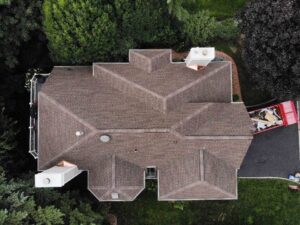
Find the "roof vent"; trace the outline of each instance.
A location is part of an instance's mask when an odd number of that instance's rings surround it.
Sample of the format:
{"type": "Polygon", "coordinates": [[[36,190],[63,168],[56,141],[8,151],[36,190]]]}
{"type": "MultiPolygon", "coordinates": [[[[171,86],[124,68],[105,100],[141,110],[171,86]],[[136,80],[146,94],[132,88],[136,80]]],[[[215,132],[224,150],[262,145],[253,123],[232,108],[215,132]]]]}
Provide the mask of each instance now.
{"type": "Polygon", "coordinates": [[[206,48],[194,47],[196,48],[191,48],[191,49],[186,59],[185,58],[186,66],[192,69],[197,70],[201,69],[209,64],[215,57],[215,48],[213,47],[206,48]]]}
{"type": "Polygon", "coordinates": [[[115,192],[111,193],[112,200],[113,199],[119,199],[119,194],[115,192]]]}
{"type": "Polygon", "coordinates": [[[75,134],[78,138],[79,137],[84,135],[84,132],[79,130],[75,132],[75,134]]]}

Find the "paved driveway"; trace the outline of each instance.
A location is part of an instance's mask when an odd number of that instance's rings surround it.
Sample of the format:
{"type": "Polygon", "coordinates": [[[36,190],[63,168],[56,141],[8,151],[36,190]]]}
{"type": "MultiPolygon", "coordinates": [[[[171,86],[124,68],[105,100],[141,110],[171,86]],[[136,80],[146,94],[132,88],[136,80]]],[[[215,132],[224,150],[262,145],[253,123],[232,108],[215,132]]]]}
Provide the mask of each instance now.
{"type": "Polygon", "coordinates": [[[297,124],[285,127],[277,128],[254,136],[252,143],[246,155],[239,172],[239,177],[280,177],[287,178],[289,173],[293,173],[296,171],[300,171],[299,148],[298,128],[297,124]]]}

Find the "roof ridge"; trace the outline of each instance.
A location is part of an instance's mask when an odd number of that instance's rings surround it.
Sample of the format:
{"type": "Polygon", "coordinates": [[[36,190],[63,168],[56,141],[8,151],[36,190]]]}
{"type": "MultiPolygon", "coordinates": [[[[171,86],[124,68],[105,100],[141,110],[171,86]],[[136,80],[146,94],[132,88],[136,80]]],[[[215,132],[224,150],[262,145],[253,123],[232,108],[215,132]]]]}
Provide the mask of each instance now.
{"type": "Polygon", "coordinates": [[[119,129],[114,128],[110,129],[98,129],[99,132],[108,133],[141,133],[166,133],[170,132],[170,129],[168,128],[147,128],[143,129],[137,128],[123,128],[119,129]]]}
{"type": "Polygon", "coordinates": [[[200,108],[196,110],[191,114],[189,114],[189,115],[178,122],[171,126],[171,131],[178,133],[180,136],[184,136],[182,135],[181,134],[181,133],[177,131],[178,128],[186,123],[197,116],[201,113],[206,110],[215,103],[208,103],[204,103],[206,104],[200,107],[200,108]]]}
{"type": "MultiPolygon", "coordinates": [[[[205,149],[200,150],[204,153],[208,154],[217,159],[221,161],[227,165],[228,166],[234,169],[236,169],[236,167],[235,167],[229,163],[228,164],[227,160],[225,160],[219,157],[213,153],[209,151],[206,149],[205,149]]],[[[204,158],[204,155],[203,156],[204,158]]]]}
{"type": "Polygon", "coordinates": [[[123,196],[127,198],[127,200],[130,200],[131,198],[128,194],[117,188],[116,189],[118,192],[119,193],[123,195],[123,196]]]}
{"type": "Polygon", "coordinates": [[[196,156],[199,157],[199,170],[200,168],[199,180],[189,184],[170,192],[162,196],[159,196],[159,199],[163,198],[167,198],[170,196],[177,194],[177,193],[196,186],[202,184],[206,184],[213,187],[214,189],[215,190],[220,192],[230,197],[231,198],[235,198],[236,196],[215,185],[210,183],[207,181],[205,179],[204,173],[205,173],[204,169],[204,165],[206,162],[204,159],[204,154],[208,154],[217,159],[221,161],[227,166],[234,169],[236,168],[230,164],[225,160],[218,157],[214,154],[210,152],[205,149],[201,149],[197,151],[196,152],[200,155],[196,156]]]}
{"type": "Polygon", "coordinates": [[[56,107],[70,116],[78,122],[82,124],[90,130],[90,132],[85,136],[67,148],[62,151],[46,163],[42,164],[44,165],[39,165],[40,168],[50,165],[51,165],[52,162],[56,160],[60,157],[73,149],[77,146],[94,136],[97,132],[97,129],[93,126],[88,123],[82,119],[80,118],[72,112],[62,105],[55,100],[51,98],[46,94],[42,92],[39,92],[39,95],[43,97],[49,101],[50,103],[55,105],[59,107],[56,107]]]}
{"type": "MultiPolygon", "coordinates": [[[[109,194],[109,190],[108,190],[107,189],[106,187],[105,191],[106,189],[107,191],[105,192],[100,196],[99,196],[92,191],[92,189],[93,189],[97,190],[96,188],[92,188],[88,186],[89,187],[87,187],[90,192],[96,197],[97,200],[98,198],[98,201],[103,200],[103,197],[109,194]]],[[[105,189],[99,189],[98,190],[104,190],[105,189]]]]}
{"type": "MultiPolygon", "coordinates": [[[[214,154],[210,152],[205,149],[201,150],[203,151],[203,157],[205,157],[204,154],[208,154],[209,156],[214,158],[220,161],[225,164],[225,167],[229,167],[229,168],[237,170],[236,169],[236,168],[226,160],[221,158],[214,154]]],[[[208,183],[208,184],[212,186],[217,190],[224,193],[225,194],[231,196],[232,198],[236,197],[235,195],[229,192],[214,184],[209,183],[205,178],[204,176],[204,181],[208,183]]],[[[235,178],[233,179],[237,180],[237,174],[235,174],[235,178]]],[[[204,160],[204,163],[208,163],[207,160],[204,160]]],[[[204,173],[206,172],[204,171],[203,171],[204,173]]],[[[237,190],[237,187],[236,188],[237,190]]]]}
{"type": "Polygon", "coordinates": [[[158,49],[158,51],[162,51],[162,52],[157,54],[152,58],[156,58],[163,55],[164,54],[166,54],[168,52],[170,55],[170,64],[172,61],[171,62],[172,56],[172,51],[169,49],[160,49],[162,50],[158,49]]]}
{"type": "Polygon", "coordinates": [[[189,135],[184,135],[183,137],[180,133],[180,135],[183,139],[194,140],[200,139],[201,140],[252,140],[253,138],[253,136],[251,135],[193,135],[195,136],[189,135]]]}
{"type": "Polygon", "coordinates": [[[206,181],[203,182],[207,184],[210,186],[215,190],[220,192],[230,197],[231,198],[236,198],[236,196],[234,194],[230,193],[219,187],[206,181]]]}
{"type": "MultiPolygon", "coordinates": [[[[99,69],[103,70],[111,75],[115,78],[121,80],[121,81],[133,86],[154,96],[157,98],[163,99],[162,96],[161,96],[154,92],[130,80],[129,80],[123,76],[121,76],[117,73],[113,71],[101,66],[101,64],[96,64],[93,66],[97,66],[99,69]]],[[[121,92],[123,91],[119,90],[117,90],[121,92]]],[[[128,64],[131,66],[133,65],[128,64]]],[[[93,76],[96,78],[98,77],[93,76]]],[[[114,88],[113,85],[112,88],[114,88]]]]}
{"type": "Polygon", "coordinates": [[[227,66],[227,64],[224,64],[224,65],[214,69],[215,70],[210,71],[206,76],[202,76],[197,80],[182,87],[177,89],[175,92],[173,92],[166,96],[166,99],[168,99],[186,90],[191,88],[192,87],[196,85],[213,76],[214,75],[216,75],[218,71],[222,70],[223,68],[227,66]]]}
{"type": "Polygon", "coordinates": [[[136,166],[142,169],[144,169],[144,168],[137,164],[133,162],[123,158],[123,157],[118,156],[120,155],[115,155],[115,158],[117,158],[125,162],[127,162],[136,166]]]}
{"type": "Polygon", "coordinates": [[[63,151],[58,154],[49,161],[46,163],[42,165],[39,165],[39,167],[42,167],[40,168],[47,166],[47,165],[51,165],[52,162],[55,161],[62,156],[67,153],[74,149],[75,147],[83,143],[89,139],[95,136],[96,132],[97,133],[99,132],[93,131],[84,137],[79,141],[75,143],[63,151]]]}
{"type": "Polygon", "coordinates": [[[40,95],[44,97],[50,102],[55,105],[64,112],[71,116],[72,117],[80,123],[81,123],[87,127],[92,130],[97,130],[96,128],[89,123],[84,120],[83,119],[79,117],[74,113],[64,106],[54,99],[49,97],[47,94],[43,93],[43,91],[40,91],[39,94],[40,95]]]}
{"type": "Polygon", "coordinates": [[[225,195],[229,197],[230,198],[236,198],[236,196],[235,195],[228,192],[217,186],[210,183],[206,181],[197,181],[195,182],[180,188],[168,193],[168,194],[161,196],[159,196],[159,199],[166,199],[170,196],[177,194],[177,193],[185,190],[196,186],[198,185],[205,184],[210,186],[216,191],[220,192],[225,195]]]}
{"type": "MultiPolygon", "coordinates": [[[[197,181],[190,184],[184,186],[173,191],[169,192],[169,193],[162,196],[159,196],[159,199],[164,198],[166,198],[170,196],[171,195],[173,195],[181,191],[183,191],[189,188],[195,187],[195,186],[199,185],[199,184],[204,182],[205,181],[201,181],[197,180],[197,181]]],[[[158,191],[159,193],[159,190],[158,191]]]]}

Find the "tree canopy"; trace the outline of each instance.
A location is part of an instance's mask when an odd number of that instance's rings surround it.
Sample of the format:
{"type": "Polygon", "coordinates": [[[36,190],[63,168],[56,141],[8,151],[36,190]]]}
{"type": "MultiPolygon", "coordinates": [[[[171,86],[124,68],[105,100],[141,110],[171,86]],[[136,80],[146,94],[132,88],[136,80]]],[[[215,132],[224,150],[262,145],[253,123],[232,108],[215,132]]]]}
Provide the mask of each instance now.
{"type": "Polygon", "coordinates": [[[177,38],[176,33],[171,25],[171,21],[168,12],[166,3],[158,0],[148,1],[136,0],[132,1],[128,0],[101,1],[95,0],[71,1],[67,0],[60,1],[52,0],[46,0],[43,5],[44,21],[44,29],[49,41],[49,48],[53,59],[55,63],[68,64],[88,64],[97,61],[117,60],[128,55],[129,48],[154,47],[158,48],[167,46],[170,47],[176,43],[177,38]]]}
{"type": "MultiPolygon", "coordinates": [[[[113,4],[116,11],[115,15],[118,22],[118,29],[121,37],[125,37],[132,42],[132,46],[140,48],[149,47],[159,48],[166,47],[170,47],[175,45],[177,40],[176,32],[176,28],[173,26],[171,18],[168,13],[167,5],[165,2],[158,0],[147,1],[139,0],[115,0],[113,4]]],[[[128,52],[128,47],[126,50],[126,55],[128,52]]]]}
{"type": "MultiPolygon", "coordinates": [[[[53,189],[38,189],[34,187],[33,180],[34,174],[27,170],[25,176],[20,162],[28,160],[19,156],[15,157],[18,144],[17,134],[19,129],[18,124],[5,113],[3,107],[0,114],[0,225],[16,225],[20,224],[24,225],[31,224],[43,225],[78,224],[88,225],[93,224],[102,224],[103,220],[102,213],[98,210],[92,207],[93,203],[84,196],[80,196],[79,192],[63,192],[63,190],[57,191],[53,189]],[[18,176],[21,178],[13,179],[10,165],[14,165],[13,169],[19,171],[18,176]]],[[[0,106],[4,105],[0,102],[0,106]]]]}
{"type": "Polygon", "coordinates": [[[60,193],[52,189],[38,189],[34,188],[32,181],[24,179],[10,180],[6,179],[2,171],[0,174],[0,225],[12,225],[21,224],[25,225],[30,224],[45,225],[76,224],[88,225],[93,224],[102,224],[103,220],[101,213],[93,210],[90,201],[83,197],[78,198],[79,194],[78,192],[72,192],[60,193]]]}
{"type": "Polygon", "coordinates": [[[263,1],[257,0],[249,2],[242,12],[239,14],[240,26],[241,30],[244,35],[243,44],[243,58],[249,73],[250,77],[258,88],[269,91],[274,96],[281,98],[293,97],[300,94],[300,6],[300,2],[296,0],[288,0],[284,1],[278,0],[267,0],[263,1]]]}
{"type": "Polygon", "coordinates": [[[41,28],[41,20],[42,20],[40,12],[42,4],[42,0],[29,1],[31,0],[11,0],[9,4],[5,5],[0,5],[0,64],[0,68],[14,68],[18,63],[18,57],[22,43],[29,41],[31,37],[33,32],[41,28]]]}
{"type": "Polygon", "coordinates": [[[43,7],[45,32],[49,41],[49,48],[54,62],[59,63],[84,64],[96,60],[105,60],[112,56],[116,45],[116,39],[117,27],[116,22],[111,20],[112,7],[103,1],[91,0],[75,1],[63,0],[59,1],[53,0],[45,0],[43,7]]]}

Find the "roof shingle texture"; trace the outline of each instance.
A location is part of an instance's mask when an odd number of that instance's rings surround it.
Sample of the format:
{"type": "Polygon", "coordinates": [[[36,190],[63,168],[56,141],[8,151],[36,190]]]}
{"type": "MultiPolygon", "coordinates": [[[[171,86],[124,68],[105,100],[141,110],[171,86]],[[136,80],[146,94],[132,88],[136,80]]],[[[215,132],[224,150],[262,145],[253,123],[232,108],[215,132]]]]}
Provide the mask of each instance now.
{"type": "Polygon", "coordinates": [[[145,187],[145,167],[156,166],[158,171],[158,192],[159,200],[236,199],[237,198],[236,173],[252,140],[251,123],[247,112],[243,103],[231,103],[231,64],[227,62],[212,62],[204,70],[196,71],[187,68],[184,63],[171,63],[171,50],[129,50],[129,63],[96,63],[92,66],[55,67],[39,93],[38,100],[38,145],[39,153],[38,166],[40,170],[47,169],[62,160],[66,160],[77,165],[80,169],[88,171],[88,189],[101,201],[113,201],[113,193],[118,193],[118,201],[133,201],[145,187]],[[109,143],[103,143],[98,139],[103,133],[112,137],[109,143]],[[75,136],[76,131],[83,131],[83,135],[79,137],[75,136]]]}

